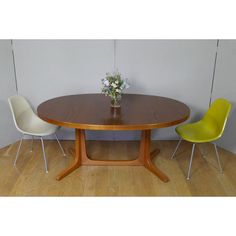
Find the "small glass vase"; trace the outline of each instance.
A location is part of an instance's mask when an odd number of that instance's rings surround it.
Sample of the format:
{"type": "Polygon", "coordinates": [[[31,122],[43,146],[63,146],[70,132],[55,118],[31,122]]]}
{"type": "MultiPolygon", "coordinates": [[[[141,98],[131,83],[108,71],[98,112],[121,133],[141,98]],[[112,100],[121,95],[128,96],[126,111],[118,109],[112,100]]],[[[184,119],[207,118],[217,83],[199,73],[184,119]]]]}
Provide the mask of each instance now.
{"type": "Polygon", "coordinates": [[[116,108],[122,107],[121,106],[121,95],[120,95],[115,98],[111,98],[111,107],[116,108]]]}

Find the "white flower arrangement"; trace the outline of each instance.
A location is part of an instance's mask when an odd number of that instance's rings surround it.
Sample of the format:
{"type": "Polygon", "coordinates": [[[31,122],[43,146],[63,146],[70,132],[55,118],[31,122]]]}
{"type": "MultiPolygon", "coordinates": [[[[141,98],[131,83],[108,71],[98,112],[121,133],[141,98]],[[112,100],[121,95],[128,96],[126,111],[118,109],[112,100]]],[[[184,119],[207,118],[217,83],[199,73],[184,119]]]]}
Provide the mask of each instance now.
{"type": "Polygon", "coordinates": [[[129,84],[127,83],[127,79],[123,79],[120,73],[117,72],[113,74],[107,73],[105,78],[102,79],[102,93],[110,97],[113,102],[113,103],[117,103],[121,98],[121,94],[123,90],[129,88],[129,84]]]}

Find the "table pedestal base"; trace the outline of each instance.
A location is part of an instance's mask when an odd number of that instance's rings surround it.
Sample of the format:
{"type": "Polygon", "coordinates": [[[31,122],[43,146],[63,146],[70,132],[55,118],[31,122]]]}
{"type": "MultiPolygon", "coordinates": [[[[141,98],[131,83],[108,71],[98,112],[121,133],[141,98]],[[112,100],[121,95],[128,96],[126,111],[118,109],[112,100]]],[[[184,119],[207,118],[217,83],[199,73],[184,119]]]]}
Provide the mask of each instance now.
{"type": "Polygon", "coordinates": [[[75,157],[74,161],[71,166],[62,171],[55,179],[60,180],[78,168],[82,165],[87,165],[104,166],[108,165],[125,166],[140,166],[140,165],[145,167],[154,174],[160,179],[164,182],[168,182],[169,178],[160,170],[152,163],[152,158],[156,156],[160,151],[159,149],[155,149],[154,151],[150,153],[151,135],[151,130],[143,130],[140,145],[139,155],[137,159],[133,160],[93,160],[88,158],[86,150],[85,135],[84,130],[76,129],[75,152],[75,157]]]}

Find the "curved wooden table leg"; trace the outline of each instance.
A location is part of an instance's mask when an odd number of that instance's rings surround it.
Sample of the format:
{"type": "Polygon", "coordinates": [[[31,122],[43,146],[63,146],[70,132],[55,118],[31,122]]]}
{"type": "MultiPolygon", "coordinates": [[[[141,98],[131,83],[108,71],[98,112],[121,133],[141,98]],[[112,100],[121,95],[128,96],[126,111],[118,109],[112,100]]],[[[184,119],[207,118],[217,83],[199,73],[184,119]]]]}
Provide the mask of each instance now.
{"type": "Polygon", "coordinates": [[[81,160],[82,156],[86,150],[84,150],[85,146],[85,141],[84,130],[75,129],[75,158],[73,164],[58,174],[56,178],[57,180],[61,180],[63,178],[68,175],[76,169],[80,167],[81,165],[81,160]]]}
{"type": "Polygon", "coordinates": [[[151,134],[151,130],[146,130],[142,131],[142,135],[141,139],[139,157],[137,160],[131,161],[101,161],[91,160],[87,157],[85,139],[85,135],[84,130],[76,129],[75,150],[75,157],[74,161],[71,166],[70,166],[61,172],[60,172],[56,178],[57,180],[61,180],[63,178],[68,175],[83,164],[86,165],[86,164],[97,165],[143,165],[150,171],[154,174],[164,182],[168,182],[169,178],[160,170],[153,164],[151,159],[157,155],[160,151],[159,149],[155,149],[154,151],[150,153],[151,134]]]}
{"type": "Polygon", "coordinates": [[[160,170],[153,164],[151,159],[158,153],[159,153],[159,149],[155,150],[151,153],[150,152],[151,134],[151,130],[143,130],[142,133],[140,148],[140,152],[139,154],[143,161],[145,167],[154,174],[161,180],[164,182],[168,182],[169,180],[169,178],[160,170]]]}

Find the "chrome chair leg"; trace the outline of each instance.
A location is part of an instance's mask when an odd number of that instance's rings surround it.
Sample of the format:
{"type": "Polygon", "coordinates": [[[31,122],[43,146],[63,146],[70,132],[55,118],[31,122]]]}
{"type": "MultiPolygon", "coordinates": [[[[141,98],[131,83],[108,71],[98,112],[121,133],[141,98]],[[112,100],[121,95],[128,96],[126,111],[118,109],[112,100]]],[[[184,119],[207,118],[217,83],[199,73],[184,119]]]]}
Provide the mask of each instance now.
{"type": "Polygon", "coordinates": [[[31,152],[33,152],[33,148],[34,136],[32,136],[31,147],[30,153],[31,152]]]}
{"type": "Polygon", "coordinates": [[[191,169],[192,165],[193,155],[194,155],[195,143],[194,143],[192,147],[192,149],[190,161],[188,172],[187,176],[187,180],[191,179],[190,178],[191,169]]]}
{"type": "Polygon", "coordinates": [[[181,143],[182,139],[180,139],[176,147],[174,152],[171,157],[171,159],[174,159],[176,153],[181,143]]]}
{"type": "Polygon", "coordinates": [[[48,172],[47,159],[46,158],[44,146],[43,138],[41,136],[40,140],[41,139],[42,148],[44,161],[45,163],[45,170],[47,174],[48,172]]]}
{"type": "Polygon", "coordinates": [[[218,151],[216,144],[214,142],[215,153],[216,151],[216,156],[219,167],[220,173],[223,174],[222,166],[221,165],[218,151]]]}
{"type": "Polygon", "coordinates": [[[59,141],[56,133],[54,134],[56,138],[56,139],[61,150],[63,154],[63,156],[67,156],[66,155],[62,147],[60,142],[59,141]]]}
{"type": "Polygon", "coordinates": [[[18,159],[20,150],[21,148],[22,143],[24,136],[23,134],[22,137],[20,141],[20,144],[19,144],[16,156],[14,163],[14,166],[16,166],[16,163],[18,159]]]}

